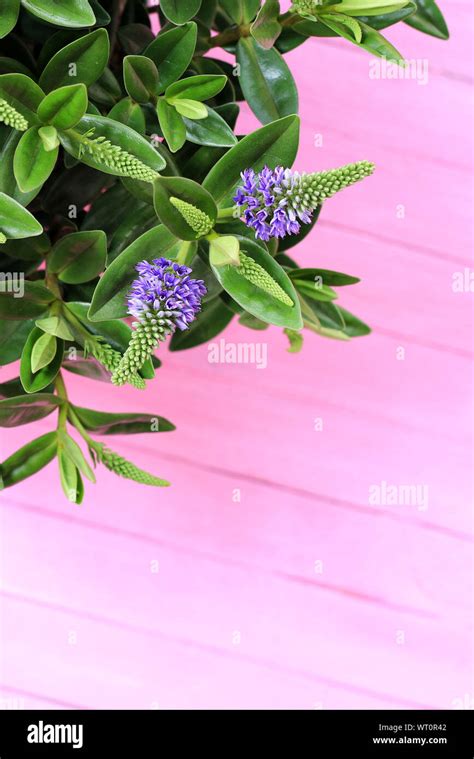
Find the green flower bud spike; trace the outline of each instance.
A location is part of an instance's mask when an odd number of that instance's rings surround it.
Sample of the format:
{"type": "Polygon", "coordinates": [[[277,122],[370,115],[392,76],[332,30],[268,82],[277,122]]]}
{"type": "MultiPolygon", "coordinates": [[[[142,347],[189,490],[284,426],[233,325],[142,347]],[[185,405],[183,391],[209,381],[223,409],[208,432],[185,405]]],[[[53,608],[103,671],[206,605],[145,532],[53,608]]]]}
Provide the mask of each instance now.
{"type": "Polygon", "coordinates": [[[118,475],[141,484],[158,487],[168,487],[170,483],[151,474],[139,468],[118,454],[108,448],[103,444],[94,442],[93,450],[99,462],[103,464],[108,469],[118,475]]]}
{"type": "Polygon", "coordinates": [[[12,106],[3,99],[0,99],[0,121],[14,128],[19,131],[26,131],[28,128],[28,121],[12,106]]]}
{"type": "MultiPolygon", "coordinates": [[[[107,344],[92,342],[87,346],[88,353],[89,351],[97,361],[103,365],[105,369],[113,374],[118,368],[122,360],[122,355],[113,349],[107,344]]],[[[146,386],[145,380],[137,373],[131,372],[126,381],[131,385],[137,389],[144,390],[146,386]]]]}
{"type": "Polygon", "coordinates": [[[195,206],[187,202],[172,196],[170,199],[171,204],[175,207],[192,230],[201,237],[207,235],[213,228],[214,224],[208,215],[195,206]]]}
{"type": "Polygon", "coordinates": [[[159,175],[159,174],[137,158],[118,146],[113,144],[103,136],[91,139],[92,130],[80,136],[81,142],[79,152],[79,158],[86,152],[90,154],[98,163],[102,163],[118,175],[152,183],[159,175]]]}
{"type": "Polygon", "coordinates": [[[275,280],[271,277],[269,273],[252,258],[240,251],[240,265],[238,269],[239,273],[254,285],[263,290],[281,302],[293,308],[294,304],[293,301],[275,280]]]}
{"type": "Polygon", "coordinates": [[[138,371],[153,354],[160,341],[164,341],[172,329],[172,321],[164,315],[160,316],[152,311],[144,313],[143,321],[133,323],[134,331],[126,352],[114,369],[112,376],[112,383],[116,385],[121,386],[131,381],[132,378],[137,376],[138,371]]]}

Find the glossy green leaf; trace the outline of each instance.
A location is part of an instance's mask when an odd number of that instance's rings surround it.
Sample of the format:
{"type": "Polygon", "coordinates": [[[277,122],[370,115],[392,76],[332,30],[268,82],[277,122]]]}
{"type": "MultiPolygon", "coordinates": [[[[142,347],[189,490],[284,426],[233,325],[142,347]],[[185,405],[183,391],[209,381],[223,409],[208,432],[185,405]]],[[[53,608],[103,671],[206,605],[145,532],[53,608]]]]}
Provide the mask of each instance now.
{"type": "Polygon", "coordinates": [[[51,24],[73,28],[81,28],[95,25],[96,20],[95,15],[88,1],[89,0],[70,0],[59,2],[56,0],[21,0],[22,6],[31,13],[42,20],[51,24]]]}
{"type": "Polygon", "coordinates": [[[170,202],[170,198],[177,198],[197,208],[208,216],[214,224],[217,217],[217,208],[213,198],[205,189],[192,180],[179,177],[159,177],[154,184],[154,206],[158,217],[165,226],[177,237],[182,240],[195,240],[202,235],[193,230],[175,206],[170,202]]]}
{"type": "Polygon", "coordinates": [[[176,110],[172,105],[168,104],[164,98],[160,98],[157,107],[157,112],[163,135],[170,149],[174,153],[181,149],[186,141],[186,126],[182,116],[176,110]]]}
{"type": "Polygon", "coordinates": [[[160,0],[160,8],[168,20],[177,25],[181,25],[189,21],[199,12],[202,0],[160,0]]]}
{"type": "Polygon", "coordinates": [[[382,30],[400,22],[401,21],[406,19],[416,11],[416,4],[412,1],[407,3],[404,7],[396,11],[389,13],[385,13],[375,16],[360,16],[359,21],[367,24],[377,30],[382,30]]]}
{"type": "Polygon", "coordinates": [[[295,268],[286,272],[293,281],[298,280],[314,283],[316,282],[331,287],[349,286],[360,282],[359,278],[335,271],[317,268],[295,268]]]}
{"type": "Polygon", "coordinates": [[[288,329],[285,329],[284,332],[288,338],[289,342],[288,352],[293,353],[297,353],[301,352],[303,345],[304,338],[301,332],[288,329]]]}
{"type": "Polygon", "coordinates": [[[176,98],[179,99],[189,99],[199,101],[204,101],[215,97],[225,86],[228,78],[224,75],[196,75],[181,80],[171,85],[166,89],[165,96],[168,99],[176,98]]]}
{"type": "Polygon", "coordinates": [[[16,25],[20,9],[20,0],[2,0],[0,7],[0,39],[8,35],[16,25]]]}
{"type": "Polygon", "coordinates": [[[58,448],[62,451],[84,476],[92,482],[95,483],[95,476],[80,447],[74,439],[68,434],[63,431],[61,431],[58,436],[58,448]]]}
{"type": "Polygon", "coordinates": [[[74,411],[85,429],[99,435],[145,434],[148,433],[173,431],[177,428],[169,421],[161,416],[137,413],[109,413],[75,406],[74,411]]]}
{"type": "Polygon", "coordinates": [[[10,240],[2,245],[1,251],[14,259],[19,259],[29,261],[38,261],[45,257],[51,247],[49,237],[44,233],[36,237],[16,240],[10,240]]]}
{"type": "Polygon", "coordinates": [[[338,14],[321,14],[320,17],[323,23],[343,37],[359,47],[377,56],[399,64],[403,63],[403,57],[394,46],[390,43],[376,30],[359,20],[356,21],[361,34],[360,40],[354,39],[354,33],[337,21],[335,17],[338,14]]]}
{"type": "Polygon", "coordinates": [[[188,141],[201,145],[216,147],[231,147],[237,144],[237,140],[231,128],[217,111],[207,106],[207,118],[202,120],[193,120],[185,118],[184,121],[188,141]]]}
{"type": "Polygon", "coordinates": [[[135,266],[142,260],[151,261],[159,256],[173,260],[180,246],[180,242],[165,226],[161,225],[145,233],[121,253],[109,266],[99,282],[95,291],[88,317],[93,321],[99,321],[124,318],[127,313],[126,298],[132,283],[136,276],[135,266]]]}
{"type": "Polygon", "coordinates": [[[44,333],[38,338],[33,346],[31,353],[31,369],[34,374],[50,364],[56,354],[57,345],[56,338],[52,335],[44,333]]]}
{"type": "Polygon", "coordinates": [[[280,13],[280,4],[278,0],[266,0],[263,5],[250,29],[251,34],[261,47],[268,49],[272,48],[275,42],[281,34],[282,27],[278,20],[280,13]]]}
{"type": "MultiPolygon", "coordinates": [[[[4,366],[16,361],[20,358],[25,342],[33,326],[33,322],[29,320],[21,321],[8,321],[0,320],[0,366],[4,366]]],[[[0,294],[0,308],[1,310],[2,299],[0,294]]]]}
{"type": "Polygon", "coordinates": [[[220,5],[232,21],[233,21],[237,24],[247,24],[254,20],[260,6],[260,0],[220,0],[220,5]]]}
{"type": "Polygon", "coordinates": [[[320,14],[321,21],[334,31],[345,38],[358,44],[362,39],[362,29],[357,20],[348,15],[337,12],[338,13],[326,14],[320,14]]]}
{"type": "Polygon", "coordinates": [[[41,188],[38,188],[28,193],[22,193],[16,181],[13,168],[14,156],[17,146],[24,134],[12,129],[10,134],[7,138],[0,153],[0,191],[17,201],[23,206],[27,206],[35,197],[39,192],[41,188]]]}
{"type": "Polygon", "coordinates": [[[105,117],[87,114],[73,129],[60,134],[61,142],[66,151],[76,158],[80,158],[82,162],[91,167],[112,175],[120,173],[101,162],[93,155],[87,152],[82,152],[81,135],[94,129],[92,139],[103,136],[113,144],[139,159],[143,163],[155,171],[158,172],[166,166],[165,161],[161,156],[146,139],[131,128],[105,117]]]}
{"type": "Polygon", "coordinates": [[[82,500],[84,491],[79,471],[62,447],[58,446],[57,452],[61,485],[64,493],[71,503],[80,504],[82,500]]]}
{"type": "Polygon", "coordinates": [[[88,104],[87,88],[84,84],[80,83],[61,87],[48,94],[40,104],[38,108],[38,116],[45,123],[51,124],[58,129],[67,129],[72,127],[79,122],[86,112],[88,104]]]}
{"type": "Polygon", "coordinates": [[[145,116],[141,107],[138,103],[134,103],[132,99],[127,97],[122,99],[112,108],[108,114],[108,118],[119,122],[133,129],[142,135],[145,135],[146,127],[145,116]]]}
{"type": "Polygon", "coordinates": [[[109,39],[106,29],[98,29],[75,40],[57,52],[47,64],[40,77],[40,86],[47,92],[61,86],[82,83],[88,86],[93,84],[101,75],[107,65],[109,54],[109,39]]]}
{"type": "Polygon", "coordinates": [[[191,120],[196,120],[207,119],[208,113],[208,109],[203,103],[193,100],[181,98],[167,100],[172,105],[173,105],[179,114],[184,117],[191,120]]]}
{"type": "Polygon", "coordinates": [[[3,462],[0,466],[0,489],[12,486],[35,474],[47,465],[55,458],[57,450],[57,432],[50,432],[28,443],[3,462]]]}
{"type": "Polygon", "coordinates": [[[9,428],[20,426],[45,418],[59,407],[62,403],[61,399],[54,395],[50,394],[36,394],[34,395],[23,395],[6,399],[0,401],[0,427],[9,428]]]}
{"type": "Polygon", "coordinates": [[[55,244],[48,258],[48,266],[50,271],[57,274],[60,280],[68,284],[77,284],[89,281],[96,278],[105,268],[107,252],[107,239],[105,234],[101,229],[92,231],[83,231],[64,236],[55,244]]]}
{"type": "Polygon", "coordinates": [[[137,55],[127,55],[123,61],[123,74],[125,87],[129,96],[138,103],[148,103],[152,97],[156,95],[159,89],[159,77],[158,70],[154,62],[148,57],[137,55]]]}
{"type": "Polygon", "coordinates": [[[21,379],[18,377],[7,381],[0,383],[0,399],[10,399],[19,396],[27,397],[21,384],[21,379]]]}
{"type": "Polygon", "coordinates": [[[262,123],[266,124],[288,115],[298,113],[298,95],[295,83],[290,70],[280,53],[274,48],[265,51],[252,37],[240,39],[237,48],[237,60],[240,66],[240,84],[249,106],[262,123]]]}
{"type": "Polygon", "coordinates": [[[61,316],[52,316],[41,319],[35,321],[36,326],[49,335],[52,335],[68,341],[73,341],[74,337],[65,319],[61,316]]]}
{"type": "Polygon", "coordinates": [[[39,133],[39,127],[31,127],[28,131],[24,133],[19,142],[15,152],[13,165],[15,178],[21,191],[25,193],[29,192],[43,185],[50,175],[55,167],[58,155],[58,147],[51,150],[46,150],[42,139],[39,133]]]}
{"type": "Polygon", "coordinates": [[[57,131],[55,127],[51,125],[45,125],[38,128],[38,136],[39,136],[45,151],[48,152],[56,151],[60,144],[57,131]]]}
{"type": "Polygon", "coordinates": [[[41,282],[35,282],[25,281],[21,283],[21,288],[23,292],[16,292],[10,287],[4,285],[3,282],[9,283],[4,276],[0,290],[0,318],[13,321],[31,319],[42,315],[47,308],[54,300],[54,296],[41,282]]]}
{"type": "Polygon", "coordinates": [[[33,215],[19,203],[2,192],[0,192],[0,232],[4,234],[7,238],[24,238],[39,235],[43,232],[43,228],[33,215]]]}
{"type": "Polygon", "coordinates": [[[418,30],[435,37],[446,40],[449,38],[449,30],[442,13],[438,6],[434,0],[416,0],[417,9],[415,13],[405,20],[408,25],[418,30]]]}
{"type": "Polygon", "coordinates": [[[9,73],[0,76],[0,98],[4,99],[20,113],[26,120],[29,126],[37,124],[38,120],[36,113],[39,105],[44,97],[44,92],[31,78],[21,73],[9,73]]]}
{"type": "Polygon", "coordinates": [[[141,54],[144,49],[155,39],[155,36],[150,28],[141,23],[131,23],[120,27],[118,33],[118,37],[123,48],[126,54],[141,54]]]}
{"type": "Polygon", "coordinates": [[[295,116],[289,116],[256,130],[244,138],[221,158],[211,170],[202,184],[209,191],[216,201],[219,207],[232,206],[236,188],[241,180],[241,172],[246,168],[252,168],[258,172],[268,165],[270,169],[280,165],[290,168],[294,161],[297,153],[299,138],[299,118],[295,116]]]}
{"type": "Polygon", "coordinates": [[[45,335],[39,328],[34,327],[29,335],[24,347],[21,358],[20,371],[20,376],[23,387],[27,393],[34,393],[39,392],[48,386],[55,378],[59,371],[63,355],[64,345],[63,340],[57,340],[55,356],[49,364],[35,373],[31,369],[31,360],[34,347],[37,341],[45,335]]]}
{"type": "Polygon", "coordinates": [[[154,62],[159,72],[159,92],[162,93],[172,83],[178,80],[187,69],[195,51],[197,36],[197,25],[193,22],[184,25],[166,32],[160,32],[154,41],[145,49],[144,54],[154,62]]]}
{"type": "Polygon", "coordinates": [[[210,301],[203,304],[202,310],[198,317],[190,326],[188,330],[175,332],[170,342],[169,349],[174,352],[182,350],[186,350],[203,344],[211,340],[223,331],[233,319],[235,314],[226,306],[220,298],[215,298],[210,301]]]}
{"type": "Polygon", "coordinates": [[[239,266],[239,256],[240,246],[239,239],[234,236],[230,236],[219,235],[215,239],[211,240],[209,248],[209,262],[213,267],[217,267],[227,265],[239,266]]]}
{"type": "Polygon", "coordinates": [[[341,0],[334,9],[338,12],[353,16],[377,16],[384,13],[390,13],[398,10],[408,4],[409,0],[341,0]]]}
{"type": "Polygon", "coordinates": [[[303,325],[299,303],[297,294],[291,281],[283,269],[266,251],[254,242],[244,237],[239,238],[241,252],[250,257],[266,270],[269,275],[276,281],[293,303],[293,307],[283,302],[252,283],[234,266],[226,266],[212,267],[214,273],[223,287],[235,301],[247,311],[263,321],[279,326],[287,327],[293,329],[300,329],[303,325]]]}

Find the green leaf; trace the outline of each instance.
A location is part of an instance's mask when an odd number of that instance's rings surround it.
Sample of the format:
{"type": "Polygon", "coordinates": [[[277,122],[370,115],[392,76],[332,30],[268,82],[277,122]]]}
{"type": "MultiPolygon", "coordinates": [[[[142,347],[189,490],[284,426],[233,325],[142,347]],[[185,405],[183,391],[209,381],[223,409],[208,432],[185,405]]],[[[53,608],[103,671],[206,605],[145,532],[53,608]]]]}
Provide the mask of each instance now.
{"type": "Polygon", "coordinates": [[[248,24],[254,19],[260,6],[260,0],[220,0],[220,5],[232,21],[233,21],[237,24],[248,24]]]}
{"type": "Polygon", "coordinates": [[[83,83],[87,86],[91,85],[101,76],[107,65],[109,54],[109,38],[106,30],[101,28],[81,37],[67,45],[56,53],[47,64],[40,77],[40,86],[47,92],[64,85],[83,83]]]}
{"type": "Polygon", "coordinates": [[[353,337],[365,336],[371,334],[371,328],[357,317],[340,306],[339,309],[345,324],[344,331],[348,336],[353,337]]]}
{"type": "Polygon", "coordinates": [[[406,19],[416,11],[416,4],[411,0],[403,7],[396,11],[389,13],[385,13],[375,16],[359,16],[359,21],[367,24],[377,30],[385,29],[406,19]]]}
{"type": "Polygon", "coordinates": [[[198,101],[186,99],[168,99],[169,104],[174,106],[178,113],[187,119],[196,120],[206,119],[208,115],[207,107],[202,103],[198,101]]]}
{"type": "Polygon", "coordinates": [[[49,335],[52,335],[68,341],[73,341],[74,337],[65,319],[61,316],[53,316],[40,319],[35,321],[36,326],[49,335]]]}
{"type": "Polygon", "coordinates": [[[200,145],[215,147],[231,147],[237,144],[237,140],[231,128],[217,111],[207,106],[208,115],[206,119],[196,121],[190,119],[184,118],[184,122],[186,129],[186,134],[188,141],[200,145]]]}
{"type": "Polygon", "coordinates": [[[197,208],[207,216],[214,225],[217,217],[217,208],[213,198],[205,189],[192,180],[179,177],[159,177],[154,184],[154,205],[158,218],[175,236],[182,240],[195,240],[202,236],[202,233],[197,232],[190,226],[176,207],[171,202],[171,198],[177,198],[197,208]]]}
{"type": "Polygon", "coordinates": [[[74,129],[60,134],[61,143],[67,152],[87,165],[108,174],[120,174],[107,166],[93,155],[82,151],[81,136],[94,129],[91,140],[101,136],[130,154],[155,171],[158,172],[166,166],[165,161],[161,156],[145,138],[129,127],[105,117],[87,114],[81,120],[74,129]]]}
{"type": "Polygon", "coordinates": [[[22,192],[26,193],[42,186],[46,181],[55,167],[58,155],[58,147],[51,150],[46,150],[42,139],[39,134],[39,127],[32,127],[24,133],[19,142],[15,152],[13,165],[15,178],[19,187],[22,192]]]}
{"type": "Polygon", "coordinates": [[[38,338],[33,347],[31,354],[31,369],[34,374],[50,364],[56,355],[57,343],[56,338],[52,335],[44,333],[38,338]]]}
{"type": "Polygon", "coordinates": [[[299,137],[299,118],[295,116],[289,116],[261,128],[246,136],[220,159],[207,176],[203,183],[203,187],[214,197],[219,207],[232,205],[235,191],[241,180],[241,172],[246,168],[252,168],[257,172],[261,171],[267,164],[271,169],[279,165],[290,168],[294,161],[297,153],[299,137]]]}
{"type": "Polygon", "coordinates": [[[123,61],[123,74],[125,87],[129,96],[138,103],[148,103],[152,97],[156,95],[159,89],[159,77],[158,70],[154,62],[148,57],[137,55],[127,55],[123,61]]]}
{"type": "Polygon", "coordinates": [[[145,116],[141,107],[138,103],[134,103],[132,99],[127,97],[122,99],[112,108],[108,114],[108,118],[119,122],[133,129],[142,135],[145,135],[146,127],[145,116]]]}
{"type": "Polygon", "coordinates": [[[195,16],[196,16],[200,9],[202,0],[160,0],[160,8],[168,20],[177,25],[181,25],[187,22],[195,16]]]}
{"type": "Polygon", "coordinates": [[[288,339],[290,344],[287,350],[291,353],[298,353],[302,350],[304,340],[303,335],[301,332],[289,329],[285,329],[284,332],[288,339]]]}
{"type": "Polygon", "coordinates": [[[269,324],[258,319],[251,314],[243,312],[240,316],[238,321],[241,325],[253,330],[258,331],[262,331],[268,329],[269,324]]]}
{"type": "Polygon", "coordinates": [[[19,203],[2,192],[0,192],[0,231],[8,238],[16,239],[30,237],[42,234],[43,228],[33,215],[19,203]]]}
{"type": "Polygon", "coordinates": [[[16,25],[20,9],[20,0],[3,0],[1,5],[0,22],[0,38],[6,37],[16,25]]]}
{"type": "Polygon", "coordinates": [[[2,245],[2,252],[14,259],[20,259],[28,261],[37,261],[43,259],[49,251],[51,247],[49,237],[44,233],[36,237],[16,240],[10,240],[2,245]]]}
{"type": "Polygon", "coordinates": [[[9,428],[20,426],[45,418],[54,411],[62,404],[62,400],[53,394],[37,394],[33,395],[24,395],[13,397],[0,401],[0,427],[9,428]]]}
{"type": "Polygon", "coordinates": [[[318,287],[321,284],[331,287],[336,287],[352,285],[360,282],[359,278],[334,271],[316,268],[295,268],[286,272],[292,281],[299,280],[310,282],[314,285],[316,282],[318,287]]]}
{"type": "Polygon", "coordinates": [[[105,233],[101,230],[74,233],[64,236],[55,244],[48,258],[49,271],[58,274],[60,280],[68,284],[77,284],[89,281],[96,278],[105,268],[107,252],[107,239],[105,233]]]}
{"type": "Polygon", "coordinates": [[[83,496],[83,487],[79,472],[73,461],[69,457],[62,447],[58,447],[58,459],[61,485],[64,493],[69,501],[72,503],[80,504],[83,496]]]}
{"type": "Polygon", "coordinates": [[[27,397],[21,384],[21,379],[18,377],[7,381],[0,383],[0,399],[10,399],[19,396],[27,397]]]}
{"type": "Polygon", "coordinates": [[[408,4],[409,0],[343,0],[332,9],[338,12],[353,16],[377,16],[383,14],[387,14],[399,10],[408,4]]]}
{"type": "Polygon", "coordinates": [[[59,88],[48,94],[40,104],[38,108],[38,116],[45,123],[51,124],[58,129],[69,129],[79,122],[86,112],[88,104],[87,88],[84,84],[80,83],[59,88]]]}
{"type": "Polygon", "coordinates": [[[168,104],[164,98],[159,98],[157,108],[157,113],[162,131],[170,150],[174,153],[181,149],[186,141],[186,128],[185,123],[182,117],[172,105],[168,104]]]}
{"type": "Polygon", "coordinates": [[[268,49],[272,48],[275,42],[281,34],[282,27],[278,20],[280,13],[280,3],[276,0],[266,0],[263,5],[250,29],[251,34],[261,47],[268,49]]]}
{"type": "Polygon", "coordinates": [[[38,123],[38,119],[36,113],[38,107],[44,96],[43,90],[29,77],[20,73],[12,73],[0,75],[0,98],[4,99],[20,113],[27,121],[30,126],[38,123]]]}
{"type": "Polygon", "coordinates": [[[173,352],[189,349],[208,342],[222,332],[234,318],[234,313],[223,302],[220,298],[215,298],[203,304],[201,312],[196,320],[191,323],[188,330],[176,332],[173,336],[169,345],[169,349],[173,352]]]}
{"type": "Polygon", "coordinates": [[[234,236],[224,236],[220,235],[210,241],[209,256],[209,262],[214,267],[218,267],[226,265],[234,266],[238,266],[240,262],[239,256],[240,248],[240,244],[238,238],[234,236]]]}
{"type": "Polygon", "coordinates": [[[176,429],[174,425],[166,419],[160,416],[137,413],[108,413],[74,406],[74,412],[77,416],[85,429],[99,435],[143,434],[148,433],[172,431],[176,429]]]}
{"type": "Polygon", "coordinates": [[[237,47],[237,61],[240,66],[240,84],[245,97],[250,107],[260,121],[266,124],[288,115],[298,113],[298,93],[290,70],[280,53],[274,48],[265,51],[252,37],[239,39],[237,47]]]}
{"type": "Polygon", "coordinates": [[[48,386],[55,378],[59,371],[63,356],[64,344],[62,340],[57,340],[56,351],[53,360],[46,366],[35,373],[31,367],[32,355],[36,342],[45,335],[39,328],[34,327],[29,335],[24,347],[21,358],[20,371],[20,376],[23,387],[27,393],[34,393],[39,392],[48,386]]]}
{"type": "Polygon", "coordinates": [[[165,226],[161,225],[146,232],[123,251],[109,266],[100,280],[94,293],[88,317],[95,322],[126,317],[127,311],[126,298],[132,283],[136,276],[135,265],[144,260],[151,261],[158,256],[174,259],[180,247],[180,242],[165,226]]]}
{"type": "Polygon", "coordinates": [[[22,297],[18,297],[18,292],[11,291],[3,285],[0,288],[0,318],[8,320],[23,320],[35,318],[43,314],[46,309],[54,301],[54,295],[41,282],[33,282],[25,281],[21,284],[25,292],[19,293],[22,297]]]}
{"type": "Polygon", "coordinates": [[[0,153],[0,191],[17,201],[23,206],[27,206],[39,192],[41,188],[34,190],[29,193],[22,193],[17,184],[14,174],[13,167],[14,155],[19,142],[24,133],[12,130],[7,138],[0,153]]]}
{"type": "Polygon", "coordinates": [[[406,24],[418,30],[435,37],[445,40],[449,39],[449,30],[442,13],[437,4],[432,0],[416,0],[417,11],[404,21],[406,24]]]}
{"type": "Polygon", "coordinates": [[[73,28],[79,28],[93,26],[96,21],[95,15],[88,1],[86,0],[67,0],[67,2],[59,2],[56,0],[21,0],[22,6],[31,13],[42,20],[51,24],[73,28]]]}
{"type": "Polygon", "coordinates": [[[377,31],[360,20],[357,23],[362,35],[359,41],[354,38],[354,34],[341,24],[337,22],[336,14],[321,14],[320,18],[323,23],[343,37],[359,47],[379,57],[385,58],[389,61],[399,64],[403,63],[403,57],[394,46],[390,43],[377,31]]]}
{"type": "Polygon", "coordinates": [[[126,54],[141,54],[145,47],[151,43],[155,38],[155,36],[150,28],[141,23],[131,23],[120,27],[118,34],[119,40],[126,54]]]}
{"type": "Polygon", "coordinates": [[[197,75],[180,80],[166,88],[165,97],[169,100],[173,98],[182,99],[189,99],[197,101],[204,101],[214,97],[226,87],[227,79],[226,75],[197,75]]]}
{"type": "Polygon", "coordinates": [[[254,242],[244,237],[239,237],[240,250],[259,264],[282,289],[293,303],[293,307],[273,296],[251,282],[234,266],[212,266],[213,272],[223,287],[240,306],[259,319],[268,323],[297,330],[303,326],[298,298],[297,294],[291,281],[281,266],[261,247],[254,242]]]}
{"type": "MultiPolygon", "coordinates": [[[[19,359],[24,345],[33,325],[32,321],[6,321],[0,320],[0,366],[5,366],[19,359]]],[[[0,309],[1,307],[1,297],[0,295],[0,309]]]]}
{"type": "Polygon", "coordinates": [[[81,449],[74,439],[68,434],[64,432],[60,432],[58,442],[59,446],[62,451],[84,476],[92,482],[95,483],[95,476],[90,466],[86,460],[81,449]]]}
{"type": "Polygon", "coordinates": [[[159,92],[163,93],[169,85],[179,79],[187,69],[195,51],[197,36],[197,25],[193,22],[184,25],[166,32],[160,32],[154,41],[145,49],[144,54],[154,62],[159,72],[159,92]]]}
{"type": "Polygon", "coordinates": [[[55,127],[50,125],[46,125],[38,128],[38,134],[41,140],[43,147],[46,152],[50,152],[54,151],[58,148],[60,144],[57,131],[55,127]]]}
{"type": "Polygon", "coordinates": [[[0,489],[12,486],[35,474],[47,465],[55,458],[57,450],[57,432],[50,432],[30,442],[17,451],[0,465],[0,489]]]}
{"type": "Polygon", "coordinates": [[[338,295],[333,289],[323,283],[317,278],[313,281],[304,280],[293,277],[290,277],[294,285],[298,292],[313,300],[316,300],[325,302],[329,302],[337,299],[338,295]]]}
{"type": "Polygon", "coordinates": [[[321,21],[342,36],[358,44],[362,39],[362,30],[360,25],[357,20],[348,15],[339,12],[331,14],[320,14],[321,21]]]}

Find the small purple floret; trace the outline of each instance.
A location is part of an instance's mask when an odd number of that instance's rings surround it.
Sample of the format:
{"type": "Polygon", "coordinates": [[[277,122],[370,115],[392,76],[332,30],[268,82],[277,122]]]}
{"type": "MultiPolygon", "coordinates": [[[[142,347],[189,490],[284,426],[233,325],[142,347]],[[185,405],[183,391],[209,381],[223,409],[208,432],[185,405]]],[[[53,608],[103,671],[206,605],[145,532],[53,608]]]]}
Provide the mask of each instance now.
{"type": "Polygon", "coordinates": [[[237,189],[233,200],[239,207],[243,207],[243,220],[246,225],[254,229],[257,238],[267,241],[272,237],[279,238],[296,234],[300,231],[301,223],[311,223],[311,213],[306,209],[288,208],[288,201],[287,197],[293,188],[294,182],[300,178],[299,174],[283,167],[278,166],[274,171],[266,167],[257,175],[253,169],[247,169],[241,174],[242,184],[237,189]]]}
{"type": "Polygon", "coordinates": [[[201,299],[208,292],[203,281],[190,278],[191,269],[165,258],[154,259],[151,263],[144,261],[136,265],[136,269],[140,276],[133,283],[128,298],[128,313],[141,320],[145,313],[151,310],[157,313],[166,312],[166,317],[182,330],[186,330],[201,309],[201,299]]]}

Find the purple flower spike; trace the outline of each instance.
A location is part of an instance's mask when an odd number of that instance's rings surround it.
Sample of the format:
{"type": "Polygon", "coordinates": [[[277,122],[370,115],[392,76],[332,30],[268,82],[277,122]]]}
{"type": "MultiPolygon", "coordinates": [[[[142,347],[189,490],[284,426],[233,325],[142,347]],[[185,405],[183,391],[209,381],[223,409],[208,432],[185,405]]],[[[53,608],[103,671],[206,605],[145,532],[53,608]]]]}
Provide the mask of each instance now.
{"type": "Polygon", "coordinates": [[[142,321],[149,312],[153,312],[169,322],[170,331],[176,326],[183,330],[187,329],[201,308],[201,299],[208,292],[203,281],[190,278],[192,269],[164,258],[154,260],[150,263],[146,261],[140,263],[135,267],[140,276],[133,283],[128,298],[128,312],[142,321]]]}
{"type": "Polygon", "coordinates": [[[247,226],[254,229],[257,238],[267,241],[272,237],[277,238],[298,234],[302,224],[309,224],[312,220],[312,212],[323,202],[340,190],[372,174],[375,166],[366,160],[337,169],[310,174],[294,172],[290,169],[279,166],[272,170],[265,166],[257,175],[253,169],[247,169],[241,174],[242,184],[237,189],[233,199],[237,206],[242,208],[242,219],[247,226]]]}

